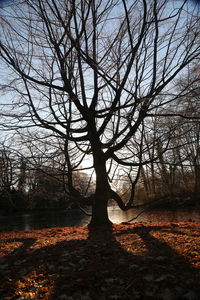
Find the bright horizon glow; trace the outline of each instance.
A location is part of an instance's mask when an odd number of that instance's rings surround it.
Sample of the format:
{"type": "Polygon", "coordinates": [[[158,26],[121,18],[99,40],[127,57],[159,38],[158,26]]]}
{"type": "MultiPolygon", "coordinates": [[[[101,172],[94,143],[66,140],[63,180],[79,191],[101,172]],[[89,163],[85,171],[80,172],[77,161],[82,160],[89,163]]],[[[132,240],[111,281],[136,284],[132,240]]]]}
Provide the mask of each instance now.
{"type": "Polygon", "coordinates": [[[82,172],[88,175],[89,176],[93,175],[92,176],[92,180],[95,180],[96,176],[95,177],[95,172],[93,166],[93,159],[91,155],[86,155],[82,162],[81,161],[80,168],[80,172],[82,172]]]}

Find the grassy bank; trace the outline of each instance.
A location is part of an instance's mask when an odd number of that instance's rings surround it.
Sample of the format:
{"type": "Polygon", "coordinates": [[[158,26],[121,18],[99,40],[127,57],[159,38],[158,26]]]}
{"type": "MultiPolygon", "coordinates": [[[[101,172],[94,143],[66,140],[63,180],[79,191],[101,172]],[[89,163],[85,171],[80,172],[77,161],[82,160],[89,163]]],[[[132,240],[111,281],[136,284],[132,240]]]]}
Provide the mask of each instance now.
{"type": "Polygon", "coordinates": [[[50,299],[87,300],[94,299],[98,300],[117,299],[161,299],[165,300],[176,299],[199,299],[200,291],[200,223],[162,223],[138,223],[131,225],[127,224],[115,225],[111,228],[98,228],[78,227],[54,228],[30,231],[6,232],[0,233],[0,243],[1,247],[0,254],[0,299],[50,299]]]}

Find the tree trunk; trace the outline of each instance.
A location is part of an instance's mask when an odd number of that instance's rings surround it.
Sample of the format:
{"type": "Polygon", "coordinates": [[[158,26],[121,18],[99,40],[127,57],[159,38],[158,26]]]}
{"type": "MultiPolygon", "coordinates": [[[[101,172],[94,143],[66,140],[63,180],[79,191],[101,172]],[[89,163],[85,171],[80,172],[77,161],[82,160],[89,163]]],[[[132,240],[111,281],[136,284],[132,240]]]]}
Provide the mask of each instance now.
{"type": "Polygon", "coordinates": [[[101,196],[101,194],[96,194],[95,197],[92,207],[92,216],[91,220],[90,225],[104,225],[111,224],[111,221],[109,220],[107,207],[108,201],[107,197],[106,196],[104,192],[101,196]]]}
{"type": "Polygon", "coordinates": [[[96,143],[93,152],[94,163],[94,167],[96,174],[96,188],[93,202],[92,207],[92,218],[90,224],[91,225],[104,225],[111,224],[111,221],[109,220],[107,208],[109,197],[110,199],[110,186],[108,182],[107,174],[106,169],[106,164],[104,156],[104,154],[101,150],[99,146],[98,148],[96,143]]]}

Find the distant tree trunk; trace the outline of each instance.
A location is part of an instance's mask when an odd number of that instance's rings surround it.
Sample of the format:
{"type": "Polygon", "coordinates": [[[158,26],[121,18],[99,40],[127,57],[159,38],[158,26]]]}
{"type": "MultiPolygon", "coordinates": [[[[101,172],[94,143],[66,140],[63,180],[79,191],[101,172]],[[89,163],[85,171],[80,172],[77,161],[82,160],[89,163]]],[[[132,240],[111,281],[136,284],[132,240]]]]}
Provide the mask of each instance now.
{"type": "Polygon", "coordinates": [[[194,164],[195,172],[195,194],[197,195],[200,191],[200,145],[199,147],[200,143],[200,136],[199,131],[196,136],[197,136],[196,153],[194,164]]]}
{"type": "Polygon", "coordinates": [[[151,162],[151,192],[154,198],[156,194],[156,187],[155,172],[154,164],[155,163],[151,162]]]}
{"type": "Polygon", "coordinates": [[[149,184],[148,178],[148,174],[146,169],[146,174],[144,169],[143,165],[141,169],[141,174],[144,186],[145,191],[147,198],[149,195],[149,186],[148,182],[149,184]]]}
{"type": "Polygon", "coordinates": [[[195,194],[199,194],[200,192],[200,167],[197,163],[195,159],[194,174],[194,190],[195,194]]]}
{"type": "Polygon", "coordinates": [[[20,192],[24,192],[25,191],[26,179],[26,162],[24,158],[23,159],[23,155],[21,158],[20,167],[20,172],[18,182],[18,189],[20,192]]]}
{"type": "Polygon", "coordinates": [[[159,142],[157,145],[157,153],[159,157],[159,165],[158,165],[160,170],[162,181],[164,193],[168,193],[170,189],[169,178],[169,173],[166,167],[165,162],[164,156],[163,153],[163,148],[161,143],[159,142]]]}

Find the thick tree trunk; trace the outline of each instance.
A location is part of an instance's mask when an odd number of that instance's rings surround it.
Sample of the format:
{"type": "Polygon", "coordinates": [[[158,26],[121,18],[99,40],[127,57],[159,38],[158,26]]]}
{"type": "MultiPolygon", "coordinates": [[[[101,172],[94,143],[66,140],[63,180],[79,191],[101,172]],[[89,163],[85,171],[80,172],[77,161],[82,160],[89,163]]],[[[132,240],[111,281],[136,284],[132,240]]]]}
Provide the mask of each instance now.
{"type": "Polygon", "coordinates": [[[97,194],[96,193],[95,198],[92,207],[92,216],[91,220],[90,225],[104,225],[111,224],[111,221],[109,220],[107,206],[108,200],[107,202],[106,195],[102,194],[103,195],[97,194]]]}
{"type": "Polygon", "coordinates": [[[111,224],[111,221],[109,220],[107,207],[109,198],[110,198],[110,187],[108,181],[106,169],[106,164],[103,151],[98,147],[96,143],[93,149],[94,161],[94,167],[96,174],[96,188],[93,202],[92,207],[92,218],[90,224],[91,225],[104,225],[111,224]]]}

